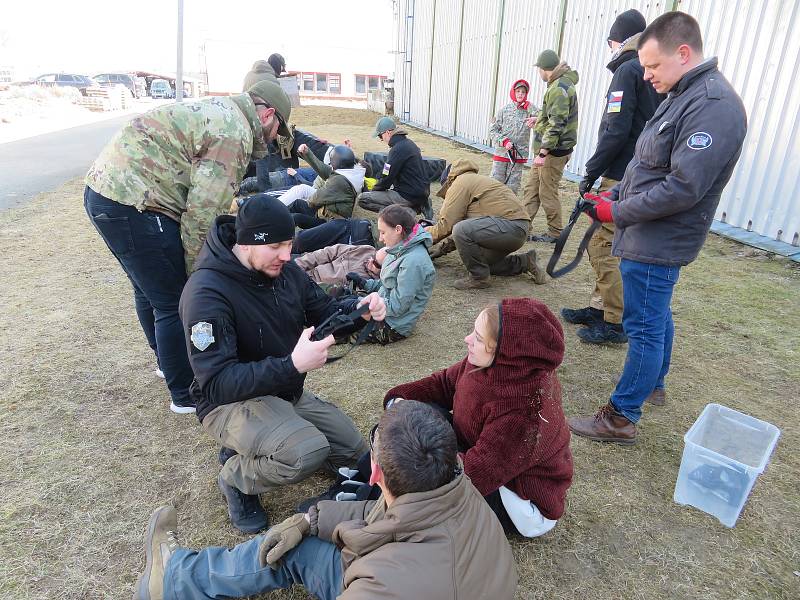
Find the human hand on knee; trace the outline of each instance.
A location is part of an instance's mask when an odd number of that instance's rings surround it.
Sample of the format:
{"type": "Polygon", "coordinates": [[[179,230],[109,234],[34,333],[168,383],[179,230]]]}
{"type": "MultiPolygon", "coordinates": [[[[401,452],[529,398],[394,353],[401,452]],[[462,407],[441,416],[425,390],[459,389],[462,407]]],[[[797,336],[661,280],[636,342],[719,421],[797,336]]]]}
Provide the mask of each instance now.
{"type": "Polygon", "coordinates": [[[259,548],[259,563],[262,567],[269,566],[274,570],[278,569],[280,561],[288,551],[298,546],[304,537],[310,533],[310,521],[308,515],[304,514],[295,514],[269,530],[264,536],[259,548]]]}

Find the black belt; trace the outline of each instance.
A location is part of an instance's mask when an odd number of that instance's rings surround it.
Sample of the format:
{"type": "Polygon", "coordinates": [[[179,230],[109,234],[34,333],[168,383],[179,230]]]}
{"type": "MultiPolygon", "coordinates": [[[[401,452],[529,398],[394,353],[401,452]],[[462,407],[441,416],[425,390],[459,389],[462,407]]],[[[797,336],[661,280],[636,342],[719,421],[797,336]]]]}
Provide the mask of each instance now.
{"type": "Polygon", "coordinates": [[[553,253],[547,264],[546,271],[552,278],[558,278],[572,271],[581,261],[583,254],[586,250],[591,239],[598,228],[602,225],[600,221],[593,220],[583,237],[579,245],[575,258],[569,263],[558,269],[555,268],[562,254],[565,245],[575,224],[587,205],[593,204],[592,202],[581,197],[577,200],[566,226],[560,234],[555,244],[553,253]]]}

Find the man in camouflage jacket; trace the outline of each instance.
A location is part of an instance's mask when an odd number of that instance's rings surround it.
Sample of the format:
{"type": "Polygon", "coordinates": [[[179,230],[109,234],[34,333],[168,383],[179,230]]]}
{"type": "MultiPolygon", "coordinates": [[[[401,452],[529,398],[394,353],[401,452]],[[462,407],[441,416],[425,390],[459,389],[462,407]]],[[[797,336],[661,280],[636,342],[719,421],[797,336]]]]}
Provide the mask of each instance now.
{"type": "Polygon", "coordinates": [[[164,376],[172,398],[171,409],[175,412],[195,412],[187,391],[193,377],[188,361],[178,305],[183,286],[214,218],[226,211],[251,158],[264,156],[267,143],[279,133],[285,134],[291,107],[288,95],[274,82],[260,81],[242,95],[159,107],[134,118],[118,132],[92,165],[86,177],[85,207],[90,219],[132,283],[137,314],[150,346],[156,354],[159,374],[164,376]]]}
{"type": "Polygon", "coordinates": [[[514,82],[510,92],[511,102],[503,106],[498,112],[489,129],[489,133],[495,144],[492,167],[491,177],[505,184],[512,189],[514,193],[518,193],[524,164],[527,162],[530,139],[530,129],[527,125],[528,119],[535,115],[536,110],[527,99],[530,86],[526,80],[521,79],[514,82]]]}
{"type": "Polygon", "coordinates": [[[533,148],[536,155],[530,175],[523,189],[524,204],[533,222],[540,205],[544,207],[548,224],[547,234],[531,236],[531,241],[555,242],[563,227],[558,191],[558,185],[577,140],[578,120],[578,102],[575,86],[578,82],[578,73],[561,60],[553,50],[544,50],[536,61],[541,79],[548,83],[542,107],[536,118],[529,121],[533,126],[533,148]]]}

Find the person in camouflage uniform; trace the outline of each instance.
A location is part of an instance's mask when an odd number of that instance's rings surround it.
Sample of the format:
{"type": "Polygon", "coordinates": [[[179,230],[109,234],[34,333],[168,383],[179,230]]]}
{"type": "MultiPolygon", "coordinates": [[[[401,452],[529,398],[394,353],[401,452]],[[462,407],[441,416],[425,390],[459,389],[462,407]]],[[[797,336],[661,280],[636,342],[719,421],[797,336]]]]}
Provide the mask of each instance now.
{"type": "Polygon", "coordinates": [[[494,120],[489,129],[490,136],[494,141],[495,145],[491,177],[509,186],[514,192],[518,194],[522,175],[523,165],[527,162],[530,139],[530,129],[525,122],[537,112],[526,98],[531,85],[525,80],[521,79],[513,83],[510,93],[511,102],[502,107],[496,115],[494,120]],[[509,155],[514,154],[513,162],[509,155]]]}
{"type": "Polygon", "coordinates": [[[578,120],[578,100],[575,86],[578,82],[578,73],[561,60],[553,50],[545,50],[539,56],[536,63],[541,79],[547,83],[542,108],[535,119],[530,119],[529,124],[533,127],[533,147],[536,154],[530,174],[523,189],[524,203],[532,222],[541,204],[545,209],[549,230],[543,235],[531,235],[528,240],[554,243],[562,230],[562,218],[558,192],[558,187],[565,166],[569,159],[577,140],[578,120]]]}
{"type": "Polygon", "coordinates": [[[172,400],[170,408],[177,413],[195,412],[188,390],[193,377],[188,358],[178,307],[181,292],[212,220],[226,211],[251,158],[264,156],[268,142],[285,131],[292,106],[286,93],[273,82],[260,81],[244,94],[162,106],[134,118],[120,130],[99,155],[87,174],[84,203],[89,218],[131,281],[138,318],[165,378],[172,400]]]}

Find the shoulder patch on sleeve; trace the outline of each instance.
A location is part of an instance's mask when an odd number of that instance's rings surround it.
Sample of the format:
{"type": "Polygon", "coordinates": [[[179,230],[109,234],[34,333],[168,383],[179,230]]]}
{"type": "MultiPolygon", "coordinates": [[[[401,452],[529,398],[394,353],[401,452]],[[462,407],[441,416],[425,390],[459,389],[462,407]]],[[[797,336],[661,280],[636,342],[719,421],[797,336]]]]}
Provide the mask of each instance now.
{"type": "Polygon", "coordinates": [[[218,339],[220,332],[214,320],[198,321],[193,324],[190,329],[191,333],[190,338],[192,345],[192,353],[203,352],[216,349],[218,346],[218,339]]]}
{"type": "Polygon", "coordinates": [[[388,163],[384,163],[382,174],[384,176],[388,175],[390,170],[391,165],[388,163]]]}
{"type": "Polygon", "coordinates": [[[688,136],[687,145],[690,149],[697,150],[704,150],[711,146],[713,142],[712,136],[706,132],[696,132],[688,136]]]}
{"type": "Polygon", "coordinates": [[[608,96],[608,104],[607,113],[617,113],[621,112],[621,107],[624,91],[611,91],[608,96]]]}

